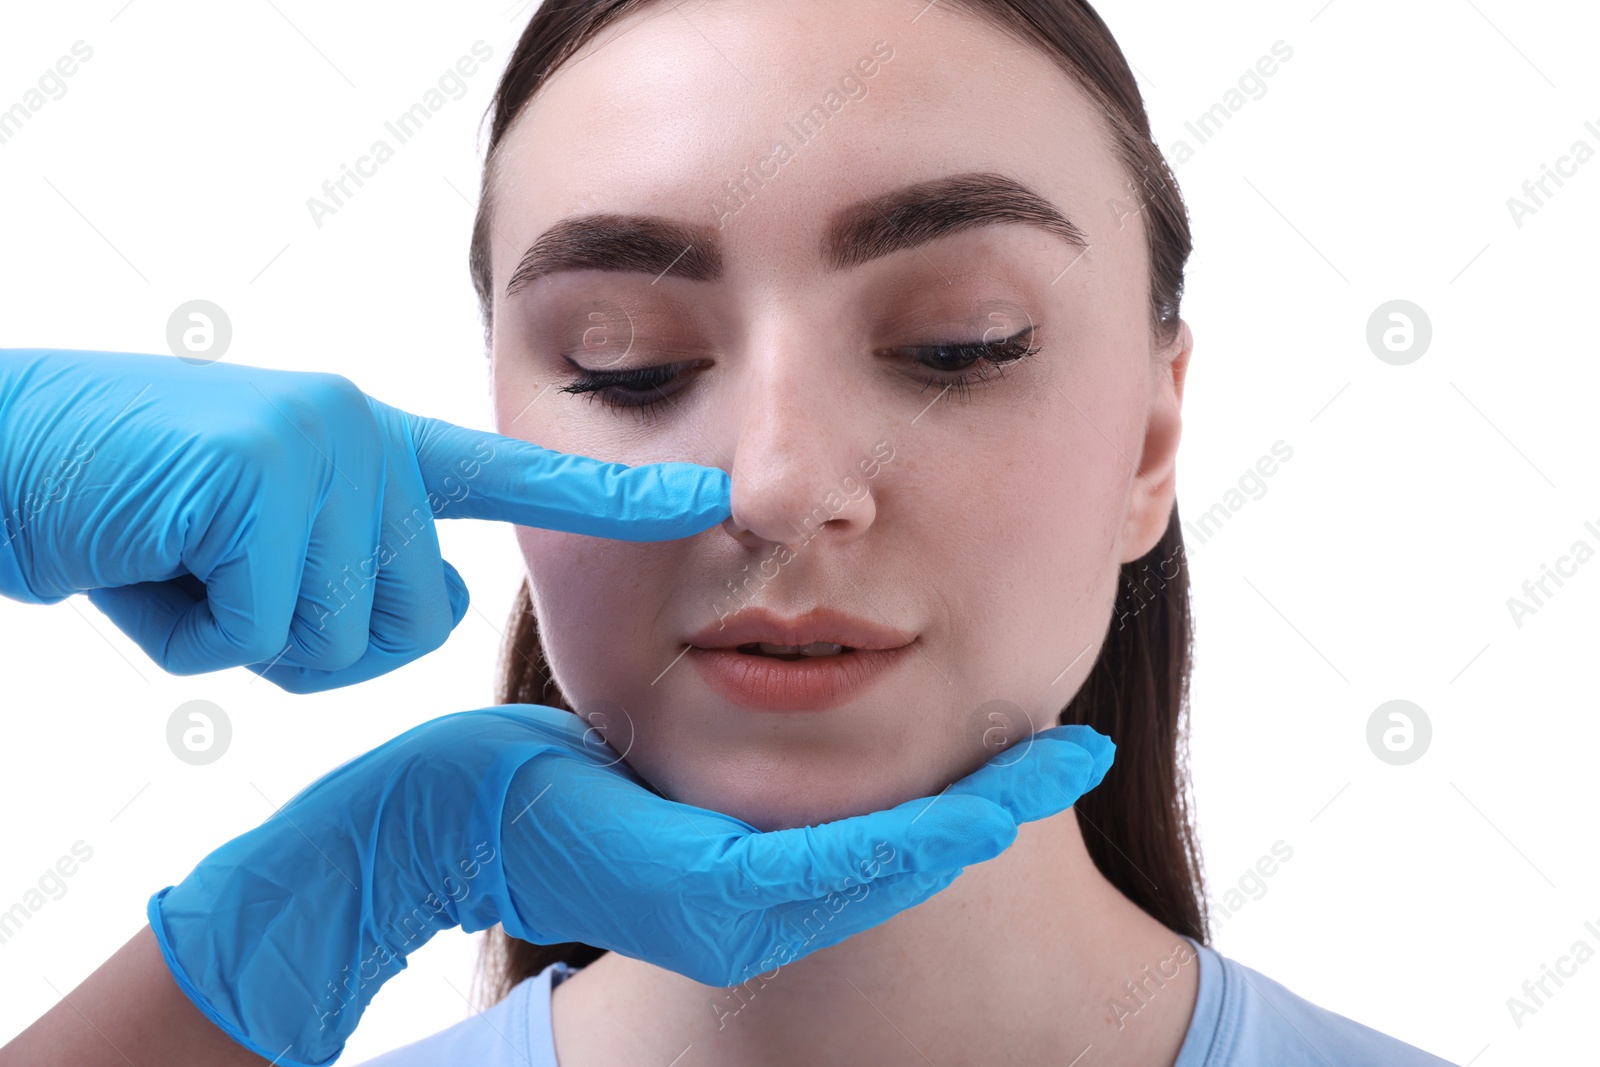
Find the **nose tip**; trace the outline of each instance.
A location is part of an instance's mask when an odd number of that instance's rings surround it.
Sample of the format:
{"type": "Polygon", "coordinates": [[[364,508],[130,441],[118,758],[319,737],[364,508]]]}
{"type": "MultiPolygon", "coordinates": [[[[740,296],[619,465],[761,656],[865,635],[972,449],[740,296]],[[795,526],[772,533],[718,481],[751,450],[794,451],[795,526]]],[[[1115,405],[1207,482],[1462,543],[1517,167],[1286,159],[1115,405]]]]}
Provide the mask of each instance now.
{"type": "Polygon", "coordinates": [[[867,478],[878,472],[877,448],[863,434],[873,423],[873,409],[863,401],[838,344],[821,334],[798,332],[792,336],[780,330],[752,345],[733,401],[720,411],[730,447],[731,515],[723,525],[724,532],[744,546],[757,550],[808,543],[819,537],[836,546],[862,535],[873,523],[877,508],[867,478]]]}
{"type": "Polygon", "coordinates": [[[876,511],[875,501],[865,482],[853,472],[837,478],[798,483],[782,478],[741,477],[737,472],[733,478],[731,515],[720,524],[726,533],[746,548],[757,549],[776,544],[794,546],[808,543],[820,535],[835,544],[858,536],[872,524],[876,511]]]}

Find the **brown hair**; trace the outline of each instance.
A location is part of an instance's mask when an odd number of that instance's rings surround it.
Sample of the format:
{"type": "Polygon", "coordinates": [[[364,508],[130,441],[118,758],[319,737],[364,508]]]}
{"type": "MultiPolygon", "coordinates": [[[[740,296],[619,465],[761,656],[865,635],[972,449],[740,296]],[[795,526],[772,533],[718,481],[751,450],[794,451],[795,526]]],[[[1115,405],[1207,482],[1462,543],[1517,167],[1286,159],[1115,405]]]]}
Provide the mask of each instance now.
{"type": "MultiPolygon", "coordinates": [[[[1060,714],[1060,723],[1085,723],[1116,740],[1118,756],[1103,782],[1075,804],[1088,852],[1100,871],[1120,892],[1169,929],[1209,944],[1202,869],[1187,798],[1187,706],[1192,653],[1188,573],[1176,505],[1159,543],[1141,559],[1122,565],[1118,599],[1101,651],[1086,681],[1060,714]]],[[[1164,348],[1177,334],[1185,264],[1192,248],[1185,204],[1163,155],[1153,142],[1141,95],[1126,60],[1102,18],[1083,0],[951,0],[955,6],[1000,28],[1048,55],[1096,102],[1128,181],[1127,213],[1145,218],[1149,259],[1151,336],[1164,348]]],[[[469,261],[487,336],[493,336],[490,237],[496,148],[525,105],[556,70],[603,28],[659,0],[544,0],[530,21],[506,67],[488,111],[490,134],[469,261]]],[[[496,695],[500,703],[537,703],[573,711],[549,672],[525,579],[512,611],[496,695]]],[[[489,1001],[498,1001],[519,982],[557,961],[583,967],[605,951],[582,943],[536,945],[511,938],[498,927],[489,932],[480,963],[489,1001]]]]}

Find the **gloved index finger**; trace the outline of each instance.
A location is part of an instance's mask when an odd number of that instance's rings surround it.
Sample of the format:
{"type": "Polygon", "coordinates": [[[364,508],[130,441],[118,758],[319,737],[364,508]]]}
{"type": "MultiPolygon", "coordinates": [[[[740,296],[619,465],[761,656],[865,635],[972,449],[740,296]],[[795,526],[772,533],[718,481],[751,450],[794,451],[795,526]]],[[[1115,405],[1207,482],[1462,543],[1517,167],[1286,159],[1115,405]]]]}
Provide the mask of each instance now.
{"type": "Polygon", "coordinates": [[[437,517],[485,519],[627,541],[657,541],[688,537],[720,523],[731,514],[731,479],[721,469],[683,462],[659,463],[633,467],[547,449],[532,443],[389,409],[404,419],[437,517]]]}
{"type": "Polygon", "coordinates": [[[949,871],[996,857],[1016,839],[1016,824],[1005,810],[981,797],[941,795],[908,801],[892,808],[812,826],[747,834],[722,853],[740,874],[742,897],[754,907],[771,907],[790,901],[814,899],[861,884],[905,873],[949,871]]]}
{"type": "Polygon", "coordinates": [[[938,872],[992,859],[1011,845],[1021,823],[1041,819],[1065,810],[1101,782],[1114,760],[1115,744],[1090,726],[1074,724],[1046,729],[992,757],[982,766],[934,796],[908,801],[891,808],[815,826],[743,835],[722,852],[738,871],[754,906],[771,907],[783,902],[816,898],[858,883],[909,872],[938,872]]]}
{"type": "Polygon", "coordinates": [[[1041,819],[1065,810],[1100,783],[1113,763],[1116,747],[1109,737],[1086,725],[1074,724],[1044,729],[998,753],[972,773],[952,784],[945,793],[981,797],[1003,807],[1018,824],[1041,819]]]}

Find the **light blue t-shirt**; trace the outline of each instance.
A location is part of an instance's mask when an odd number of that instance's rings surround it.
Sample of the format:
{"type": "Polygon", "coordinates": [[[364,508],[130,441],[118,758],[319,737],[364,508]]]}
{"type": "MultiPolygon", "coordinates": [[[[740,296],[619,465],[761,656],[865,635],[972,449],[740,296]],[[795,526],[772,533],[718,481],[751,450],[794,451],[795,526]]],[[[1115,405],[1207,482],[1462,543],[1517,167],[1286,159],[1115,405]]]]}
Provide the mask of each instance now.
{"type": "MultiPolygon", "coordinates": [[[[1174,1067],[1454,1067],[1451,1063],[1306,1001],[1278,983],[1188,938],[1197,950],[1200,966],[1197,1000],[1191,1022],[1174,1067]]],[[[451,1067],[465,1063],[479,1067],[558,1067],[551,1028],[550,998],[555,986],[578,971],[557,962],[518,984],[498,1005],[436,1034],[365,1062],[361,1067],[451,1067]]]]}

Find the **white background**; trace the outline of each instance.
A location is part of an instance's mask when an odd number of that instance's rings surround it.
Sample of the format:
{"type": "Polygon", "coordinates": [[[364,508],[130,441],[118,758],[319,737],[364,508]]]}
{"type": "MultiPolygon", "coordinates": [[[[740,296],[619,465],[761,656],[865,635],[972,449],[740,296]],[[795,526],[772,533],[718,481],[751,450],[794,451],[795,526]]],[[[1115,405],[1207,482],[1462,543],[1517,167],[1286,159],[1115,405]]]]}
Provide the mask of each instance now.
{"type": "MultiPolygon", "coordinates": [[[[1211,892],[1221,895],[1280,839],[1295,850],[1259,896],[1218,926],[1216,946],[1314,1001],[1464,1065],[1538,1064],[1591,1059],[1600,999],[1600,959],[1587,964],[1518,1029],[1505,1001],[1581,938],[1600,950],[1600,866],[1593,847],[1598,560],[1586,565],[1518,628],[1505,602],[1600,521],[1591,462],[1599,375],[1593,329],[1600,160],[1588,163],[1518,228],[1505,202],[1581,138],[1600,151],[1593,5],[1501,0],[1309,0],[1209,3],[1104,0],[1099,6],[1139,74],[1160,144],[1188,140],[1195,157],[1176,168],[1196,229],[1183,312],[1198,338],[1186,398],[1179,506],[1192,522],[1281,438],[1294,455],[1206,544],[1190,539],[1198,623],[1191,761],[1211,892]],[[1379,762],[1365,741],[1369,715],[1394,697],[1417,702],[1433,723],[1432,747],[1407,767],[1379,762]],[[1419,303],[1433,322],[1431,349],[1406,367],[1377,360],[1364,339],[1370,314],[1396,297],[1419,303]],[[1207,144],[1184,130],[1281,39],[1294,54],[1207,144]]],[[[222,305],[235,326],[230,362],[340,372],[391,404],[487,428],[486,362],[465,260],[480,166],[478,122],[526,15],[513,0],[400,5],[99,0],[0,7],[0,109],[11,105],[79,39],[95,54],[0,152],[0,344],[166,352],[165,321],[179,303],[201,297],[222,305]],[[495,59],[336,214],[315,228],[305,204],[481,38],[495,59]]],[[[474,593],[474,608],[442,651],[371,684],[316,696],[290,697],[242,670],[190,678],[166,677],[82,597],[48,608],[1,602],[0,909],[11,906],[79,839],[94,855],[0,952],[0,1041],[15,1035],[140,927],[146,898],[332,766],[424,719],[489,703],[497,648],[520,568],[509,529],[451,522],[439,536],[474,593]],[[174,707],[200,697],[222,705],[234,725],[232,748],[212,766],[186,766],[166,749],[165,724],[174,707]]],[[[436,937],[379,996],[346,1052],[350,1063],[440,1029],[466,1015],[477,939],[453,931],[436,937]]]]}

